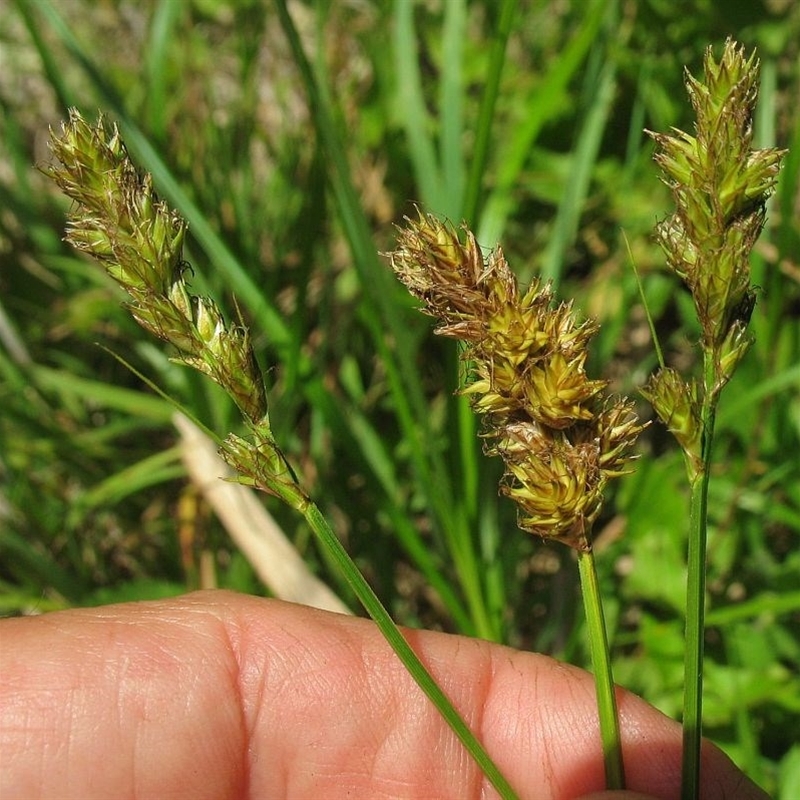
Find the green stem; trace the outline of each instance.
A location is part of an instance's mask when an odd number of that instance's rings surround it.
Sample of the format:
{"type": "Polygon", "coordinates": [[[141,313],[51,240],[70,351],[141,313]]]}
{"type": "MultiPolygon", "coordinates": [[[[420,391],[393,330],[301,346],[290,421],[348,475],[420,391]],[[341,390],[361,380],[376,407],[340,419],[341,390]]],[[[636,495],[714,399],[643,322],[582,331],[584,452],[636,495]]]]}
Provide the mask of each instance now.
{"type": "Polygon", "coordinates": [[[474,226],[478,214],[481,189],[491,142],[491,130],[508,40],[517,6],[519,0],[504,0],[498,13],[498,22],[490,50],[488,71],[478,116],[478,124],[462,212],[462,216],[470,226],[474,226]]]}
{"type": "Polygon", "coordinates": [[[417,684],[433,703],[484,773],[503,800],[517,800],[517,795],[442,690],[429,673],[395,624],[377,596],[362,575],[316,505],[310,501],[297,505],[322,545],[337,565],[362,604],[396,654],[417,684]]]}
{"type": "Polygon", "coordinates": [[[619,723],[607,635],[593,552],[580,552],[578,558],[582,592],[584,603],[597,698],[601,737],[606,779],[606,788],[610,790],[620,790],[625,788],[625,782],[619,723]]]}
{"type": "Polygon", "coordinates": [[[712,447],[718,394],[714,387],[715,375],[713,356],[707,352],[705,356],[705,388],[701,413],[702,431],[701,466],[699,473],[691,476],[690,525],[687,560],[688,564],[685,642],[682,780],[682,800],[698,800],[700,784],[700,753],[702,734],[702,706],[707,533],[707,509],[712,447]]]}

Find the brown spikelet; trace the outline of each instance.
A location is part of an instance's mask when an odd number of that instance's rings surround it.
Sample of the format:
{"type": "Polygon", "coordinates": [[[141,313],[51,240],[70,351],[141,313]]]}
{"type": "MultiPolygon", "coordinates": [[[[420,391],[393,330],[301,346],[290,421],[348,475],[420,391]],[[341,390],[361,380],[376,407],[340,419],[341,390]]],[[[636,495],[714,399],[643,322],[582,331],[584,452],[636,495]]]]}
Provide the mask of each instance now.
{"type": "Polygon", "coordinates": [[[578,550],[591,549],[590,528],[600,511],[606,480],[626,472],[631,447],[642,428],[627,401],[612,403],[603,398],[606,381],[589,379],[585,370],[588,343],[598,326],[591,321],[578,322],[570,304],[554,305],[551,287],[534,282],[523,294],[499,247],[484,257],[471,231],[465,230],[463,243],[455,229],[424,213],[400,230],[397,249],[389,256],[396,275],[423,304],[422,311],[438,319],[436,333],[465,341],[464,357],[472,372],[462,392],[469,397],[474,410],[485,417],[486,452],[502,456],[507,470],[500,491],[517,503],[519,527],[543,538],[559,540],[578,550]]]}

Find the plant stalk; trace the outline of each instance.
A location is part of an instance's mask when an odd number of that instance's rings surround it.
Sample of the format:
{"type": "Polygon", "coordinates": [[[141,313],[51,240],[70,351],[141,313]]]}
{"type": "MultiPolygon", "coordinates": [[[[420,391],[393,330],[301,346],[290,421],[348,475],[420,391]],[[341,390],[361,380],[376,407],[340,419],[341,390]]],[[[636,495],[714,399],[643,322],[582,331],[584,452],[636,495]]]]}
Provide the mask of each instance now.
{"type": "Polygon", "coordinates": [[[698,800],[700,786],[700,755],[702,736],[702,709],[707,533],[708,489],[710,476],[712,448],[718,393],[714,388],[714,360],[711,352],[706,352],[704,359],[705,388],[701,411],[702,434],[700,471],[691,476],[690,523],[687,560],[688,564],[685,639],[682,773],[682,800],[698,800]]]}
{"type": "Polygon", "coordinates": [[[325,549],[339,568],[363,606],[414,680],[432,702],[481,769],[503,800],[519,800],[517,795],[473,733],[453,706],[450,700],[431,676],[402,634],[379,599],[358,569],[323,515],[313,502],[307,501],[306,505],[298,507],[325,549]]]}
{"type": "Polygon", "coordinates": [[[625,782],[619,722],[612,672],[610,654],[601,598],[593,551],[584,552],[580,551],[578,556],[579,570],[586,617],[592,664],[594,673],[607,790],[621,790],[625,788],[625,782]]]}

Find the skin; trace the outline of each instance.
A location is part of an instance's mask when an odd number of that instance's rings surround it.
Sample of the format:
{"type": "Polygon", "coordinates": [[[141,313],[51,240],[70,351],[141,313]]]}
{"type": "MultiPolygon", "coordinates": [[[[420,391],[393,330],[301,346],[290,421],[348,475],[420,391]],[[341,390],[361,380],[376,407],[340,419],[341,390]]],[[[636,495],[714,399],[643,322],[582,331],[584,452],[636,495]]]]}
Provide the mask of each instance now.
{"type": "MultiPolygon", "coordinates": [[[[407,674],[372,623],[280,602],[213,590],[171,600],[68,611],[0,621],[0,796],[9,800],[43,798],[87,800],[111,798],[221,800],[273,798],[304,800],[431,798],[476,799],[496,796],[467,754],[407,674]]],[[[605,793],[592,679],[587,673],[545,657],[462,637],[422,631],[407,631],[408,639],[475,731],[522,799],[559,800],[657,797],[666,800],[679,797],[681,728],[635,696],[618,691],[629,793],[605,793]]],[[[762,800],[767,796],[752,784],[710,743],[703,751],[703,800],[762,800]]]]}

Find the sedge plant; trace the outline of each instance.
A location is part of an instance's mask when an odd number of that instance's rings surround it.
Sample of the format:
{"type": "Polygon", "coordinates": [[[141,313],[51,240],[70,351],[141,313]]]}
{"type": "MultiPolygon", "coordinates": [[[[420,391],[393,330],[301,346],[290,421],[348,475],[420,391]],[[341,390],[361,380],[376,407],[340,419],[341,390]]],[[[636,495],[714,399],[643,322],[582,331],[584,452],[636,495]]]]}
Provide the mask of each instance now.
{"type": "Polygon", "coordinates": [[[429,697],[502,798],[518,797],[438,684],[427,671],[306,491],[272,435],[264,378],[254,354],[249,333],[242,324],[227,324],[213,300],[193,294],[185,278],[190,267],[181,257],[187,223],[156,196],[150,175],[140,174],[131,161],[116,126],[108,126],[102,117],[92,126],[74,109],[59,134],[51,135],[51,149],[60,165],[52,165],[45,170],[73,202],[68,221],[67,242],[97,259],[109,275],[128,295],[127,308],[142,327],[174,348],[173,359],[208,376],[228,392],[240,410],[248,432],[244,437],[231,432],[220,444],[220,454],[238,473],[240,481],[277,497],[302,514],[325,552],[339,569],[366,610],[422,691],[429,697]]]}
{"type": "Polygon", "coordinates": [[[590,320],[579,322],[570,303],[554,304],[551,286],[535,281],[523,293],[499,246],[484,258],[473,233],[466,229],[463,242],[456,230],[431,215],[421,214],[400,232],[398,247],[390,256],[395,274],[422,303],[422,311],[438,319],[437,334],[461,340],[469,377],[461,392],[470,398],[473,409],[483,416],[486,454],[502,456],[506,470],[500,492],[517,503],[519,529],[547,540],[561,542],[577,552],[596,687],[607,788],[624,788],[624,770],[608,643],[592,546],[592,526],[602,508],[603,494],[608,480],[628,472],[632,446],[644,426],[637,421],[631,401],[605,397],[606,381],[589,379],[585,370],[589,342],[598,326],[590,320]]]}
{"type": "Polygon", "coordinates": [[[683,375],[665,364],[659,348],[660,367],[642,391],[682,448],[690,489],[683,720],[683,799],[694,800],[699,794],[702,717],[703,656],[708,495],[715,422],[720,395],[754,340],[747,330],[757,293],[750,280],[750,254],[766,222],[765,202],[774,189],[784,152],[775,148],[753,150],[753,122],[758,92],[759,63],[754,52],[747,56],[743,47],[728,39],[718,62],[709,47],[704,57],[704,81],[697,80],[687,71],[686,86],[696,117],[694,136],[676,129],[670,134],[650,133],[658,147],[655,158],[672,193],[676,211],[656,227],[656,238],[666,257],[667,266],[689,289],[701,332],[702,369],[699,378],[683,375]]]}
{"type": "MultiPolygon", "coordinates": [[[[587,344],[597,327],[592,321],[577,322],[570,303],[554,307],[551,289],[535,282],[523,295],[499,248],[484,259],[472,233],[462,245],[455,230],[424,214],[402,234],[391,260],[397,274],[443,323],[438,332],[462,339],[468,346],[464,355],[474,366],[474,379],[464,390],[475,410],[485,415],[488,453],[502,455],[507,471],[501,490],[519,505],[519,525],[523,530],[567,544],[578,552],[595,670],[608,787],[624,787],[619,730],[608,649],[591,546],[591,527],[599,512],[607,479],[625,473],[633,442],[641,429],[629,401],[603,398],[606,382],[586,377],[587,344]]],[[[59,135],[51,135],[51,149],[59,163],[45,171],[74,203],[68,218],[67,241],[95,258],[128,295],[127,308],[142,327],[174,348],[173,360],[202,372],[226,390],[240,410],[249,433],[245,437],[231,432],[220,444],[221,455],[238,473],[240,481],[277,497],[304,516],[307,523],[408,671],[435,705],[503,798],[517,796],[409,645],[301,483],[273,436],[264,381],[245,326],[227,323],[213,300],[193,294],[185,277],[190,268],[181,256],[187,223],[156,196],[150,175],[138,173],[115,126],[108,126],[102,117],[92,126],[74,109],[59,135]]]]}
{"type": "MultiPolygon", "coordinates": [[[[607,396],[607,382],[586,376],[588,344],[598,328],[592,320],[579,320],[570,303],[555,304],[552,287],[537,280],[521,291],[499,247],[485,257],[474,236],[422,213],[402,230],[390,261],[395,273],[438,324],[436,333],[462,341],[467,380],[461,391],[482,419],[486,453],[503,458],[505,473],[499,490],[518,506],[520,530],[571,547],[577,554],[595,676],[607,788],[624,788],[624,772],[609,649],[595,567],[592,534],[608,481],[629,471],[636,439],[643,429],[630,400],[607,396]]],[[[642,391],[684,450],[691,489],[684,738],[684,798],[697,798],[701,717],[704,574],[708,486],[715,415],[720,393],[751,343],[746,329],[756,293],[749,283],[748,255],[765,222],[764,203],[775,183],[782,153],[775,150],[751,151],[753,110],[757,91],[757,61],[729,41],[719,63],[707,52],[705,84],[687,76],[687,84],[698,118],[696,134],[652,134],[659,146],[658,161],[675,196],[677,212],[658,226],[657,235],[671,269],[688,284],[702,329],[703,372],[700,380],[685,377],[663,364],[642,391]]],[[[96,258],[128,295],[127,308],[142,327],[174,348],[174,360],[204,373],[227,391],[243,414],[247,435],[228,434],[219,449],[243,482],[277,497],[302,514],[321,544],[421,689],[428,695],[503,798],[517,795],[414,653],[308,493],[273,436],[264,381],[245,326],[226,322],[214,301],[191,293],[182,250],[187,223],[156,196],[151,178],[134,168],[117,128],[100,119],[92,126],[75,111],[50,144],[59,163],[46,171],[74,203],[69,220],[67,241],[96,258]]]]}
{"type": "MultiPolygon", "coordinates": [[[[592,550],[592,525],[600,510],[606,481],[627,472],[632,445],[644,426],[637,421],[630,401],[603,398],[606,382],[587,378],[585,368],[588,341],[597,329],[591,321],[577,323],[570,304],[553,305],[551,288],[536,281],[522,295],[499,247],[484,259],[473,234],[467,230],[465,240],[433,216],[422,214],[402,232],[391,262],[398,277],[422,303],[422,310],[439,321],[436,333],[461,340],[470,377],[462,391],[485,421],[486,452],[503,458],[506,467],[501,492],[517,503],[519,528],[544,539],[562,542],[577,551],[596,685],[608,788],[623,788],[624,776],[608,645],[592,550]]],[[[705,57],[705,84],[687,75],[687,85],[698,119],[695,137],[676,130],[671,135],[652,134],[660,148],[657,158],[676,201],[677,212],[659,225],[656,234],[671,269],[687,283],[702,330],[703,374],[699,383],[666,366],[657,344],[661,368],[641,391],[683,447],[691,491],[687,592],[682,792],[685,800],[698,798],[700,744],[702,724],[702,662],[708,486],[715,415],[721,391],[752,342],[746,330],[755,300],[755,290],[750,286],[749,255],[765,223],[765,201],[773,189],[782,156],[778,149],[752,150],[752,122],[757,94],[758,64],[753,54],[747,59],[742,48],[729,40],[718,63],[709,48],[705,57]]]]}

